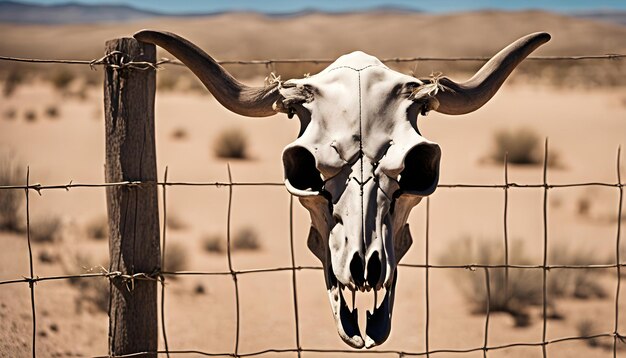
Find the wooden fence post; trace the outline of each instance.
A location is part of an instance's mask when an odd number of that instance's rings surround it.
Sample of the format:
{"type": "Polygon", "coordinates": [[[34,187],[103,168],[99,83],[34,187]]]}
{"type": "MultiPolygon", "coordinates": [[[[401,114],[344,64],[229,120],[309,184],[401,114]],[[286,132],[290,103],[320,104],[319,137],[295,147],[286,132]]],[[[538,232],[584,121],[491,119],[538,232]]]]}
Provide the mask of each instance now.
{"type": "MultiPolygon", "coordinates": [[[[154,122],[154,106],[156,75],[153,69],[140,69],[129,66],[118,68],[105,66],[104,96],[106,141],[106,159],[105,174],[107,182],[137,181],[157,183],[154,122]]],[[[110,233],[109,246],[111,272],[119,271],[125,276],[139,273],[154,274],[160,270],[160,244],[157,187],[154,183],[134,186],[117,186],[107,187],[107,204],[110,233]]],[[[111,280],[111,291],[109,321],[109,355],[119,355],[141,352],[157,352],[158,346],[157,281],[115,276],[111,280]]],[[[121,52],[111,56],[109,63],[118,64],[134,61],[146,61],[154,63],[156,59],[155,45],[141,43],[133,38],[121,38],[106,41],[106,53],[121,52]]],[[[156,357],[157,353],[151,353],[141,356],[156,357]]]]}

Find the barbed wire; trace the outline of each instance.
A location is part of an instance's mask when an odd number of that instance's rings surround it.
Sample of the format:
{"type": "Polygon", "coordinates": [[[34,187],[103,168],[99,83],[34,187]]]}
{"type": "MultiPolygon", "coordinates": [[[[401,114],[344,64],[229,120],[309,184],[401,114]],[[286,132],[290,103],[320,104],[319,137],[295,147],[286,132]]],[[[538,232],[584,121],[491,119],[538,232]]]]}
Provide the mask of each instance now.
{"type": "MultiPolygon", "coordinates": [[[[430,264],[429,258],[430,197],[426,202],[426,263],[400,263],[399,267],[405,269],[424,269],[426,274],[426,326],[424,351],[384,350],[367,351],[371,354],[395,354],[399,357],[414,356],[428,356],[443,353],[466,353],[482,351],[485,358],[489,351],[518,347],[541,347],[544,357],[548,356],[546,349],[548,345],[571,341],[613,338],[613,352],[617,352],[618,342],[626,343],[618,329],[621,268],[626,266],[617,252],[615,263],[599,264],[549,264],[547,252],[548,238],[547,234],[548,220],[547,192],[552,189],[592,186],[613,187],[620,192],[617,222],[616,251],[620,246],[623,193],[624,185],[621,181],[620,148],[617,155],[617,183],[592,182],[557,184],[549,184],[547,180],[548,145],[546,139],[543,169],[543,184],[520,184],[508,182],[508,158],[504,160],[504,184],[440,184],[440,188],[460,189],[467,188],[504,189],[505,255],[504,264],[485,264],[471,263],[455,265],[430,264]],[[604,270],[615,269],[617,284],[615,299],[615,325],[612,332],[596,334],[547,339],[547,276],[549,271],[554,269],[604,270]],[[459,349],[431,349],[429,342],[430,307],[429,303],[430,291],[429,273],[431,269],[483,270],[487,297],[482,347],[459,349]],[[511,269],[539,270],[543,271],[542,288],[542,340],[538,342],[521,342],[489,346],[489,328],[491,291],[490,284],[490,270],[511,269]],[[508,260],[508,240],[507,227],[508,189],[540,189],[544,192],[543,206],[544,224],[544,256],[542,264],[510,264],[508,260]]],[[[357,350],[303,348],[300,343],[297,284],[297,272],[305,270],[322,271],[322,266],[298,266],[295,259],[293,241],[293,196],[289,198],[289,236],[291,251],[291,266],[235,270],[232,265],[230,245],[230,227],[232,211],[232,192],[235,187],[246,186],[277,187],[285,184],[274,182],[234,182],[229,171],[229,182],[169,182],[167,166],[163,181],[149,182],[132,181],[113,183],[70,183],[61,185],[30,184],[27,178],[26,185],[0,186],[0,190],[15,190],[34,191],[40,194],[45,190],[121,186],[132,188],[157,185],[163,187],[163,215],[162,268],[165,258],[167,225],[167,201],[166,188],[170,186],[208,186],[229,188],[227,219],[227,254],[231,263],[226,271],[160,271],[129,274],[118,271],[109,272],[102,267],[90,268],[87,273],[39,277],[32,271],[31,276],[0,281],[0,286],[12,284],[27,283],[32,291],[33,323],[36,327],[34,304],[34,288],[36,283],[43,281],[102,278],[110,279],[121,278],[131,290],[136,280],[152,280],[161,282],[161,313],[162,333],[166,350],[150,352],[139,352],[123,355],[107,355],[94,357],[135,357],[147,354],[193,354],[205,356],[248,357],[279,353],[306,353],[349,354],[364,353],[357,350]],[[296,348],[268,349],[243,353],[239,353],[239,335],[240,307],[236,304],[237,318],[235,347],[233,352],[209,352],[198,350],[170,350],[167,343],[164,301],[167,277],[180,276],[231,276],[234,282],[236,302],[240,301],[237,277],[241,275],[261,274],[292,271],[294,314],[296,325],[296,348]]],[[[30,214],[27,210],[27,232],[30,232],[30,214]]],[[[32,265],[32,248],[29,247],[30,261],[32,265]]],[[[508,274],[504,278],[508,289],[508,274]]],[[[35,336],[33,336],[33,347],[35,347],[35,336]]],[[[27,209],[30,204],[27,196],[27,209]]]]}
{"type": "MultiPolygon", "coordinates": [[[[617,155],[617,179],[616,183],[604,182],[588,182],[551,184],[547,182],[548,160],[548,144],[546,139],[544,152],[543,179],[541,183],[525,184],[508,182],[508,158],[504,158],[504,184],[440,184],[437,188],[458,189],[467,188],[502,189],[504,193],[504,264],[484,264],[470,263],[458,265],[437,265],[429,262],[430,197],[426,201],[426,254],[425,263],[405,263],[397,265],[404,269],[425,269],[425,350],[417,352],[384,349],[364,352],[359,350],[325,349],[302,347],[299,330],[300,324],[297,287],[297,272],[305,270],[322,270],[321,266],[296,266],[293,232],[293,196],[289,199],[289,231],[291,266],[235,270],[232,265],[230,233],[233,191],[235,187],[276,187],[285,185],[279,182],[234,182],[228,169],[228,182],[168,182],[166,169],[163,181],[128,181],[112,183],[73,183],[54,185],[30,184],[30,169],[27,169],[25,185],[2,185],[0,190],[24,190],[26,199],[26,233],[28,244],[30,276],[0,281],[0,286],[27,283],[30,289],[32,318],[32,356],[36,356],[36,330],[35,287],[38,282],[59,280],[103,278],[109,280],[122,279],[128,289],[132,289],[136,280],[153,280],[161,283],[161,327],[165,350],[141,352],[115,356],[111,354],[96,357],[135,357],[150,354],[191,354],[207,356],[247,357],[278,353],[300,353],[355,354],[394,354],[399,357],[412,356],[428,356],[441,353],[466,353],[482,351],[485,358],[490,351],[516,347],[541,347],[543,357],[548,358],[547,346],[558,343],[603,338],[613,338],[613,357],[617,356],[618,342],[626,343],[624,336],[619,333],[620,293],[621,270],[625,265],[620,255],[624,184],[620,172],[620,149],[617,155]],[[161,268],[165,262],[167,221],[166,187],[177,186],[228,188],[227,235],[228,271],[167,271],[141,272],[132,274],[100,268],[87,273],[39,277],[34,271],[30,229],[30,192],[35,191],[40,195],[47,190],[69,190],[75,188],[92,188],[125,187],[132,189],[147,186],[160,186],[163,190],[163,227],[161,268]],[[556,265],[548,263],[548,190],[590,186],[615,188],[619,191],[614,264],[556,265]],[[207,352],[199,350],[170,350],[167,340],[164,302],[167,276],[231,276],[233,280],[236,306],[236,331],[233,352],[207,352]],[[547,280],[549,271],[555,269],[616,270],[616,287],[614,301],[614,323],[612,332],[547,339],[547,305],[548,299],[547,280]],[[463,349],[430,349],[430,281],[429,272],[433,269],[483,270],[485,276],[486,308],[482,346],[463,349]],[[239,353],[240,330],[239,275],[262,274],[286,271],[291,273],[295,328],[295,348],[278,349],[274,348],[244,353],[239,353]],[[542,341],[489,345],[491,287],[490,282],[490,270],[505,269],[505,286],[508,298],[509,269],[533,269],[542,271],[542,341]],[[543,193],[543,259],[540,265],[509,264],[508,235],[508,193],[509,189],[541,189],[543,193]]],[[[154,63],[135,60],[120,52],[111,52],[98,59],[82,60],[41,59],[0,56],[0,61],[8,61],[45,64],[87,65],[91,67],[104,66],[113,68],[156,69],[163,65],[183,65],[180,61],[164,58],[154,63]]],[[[329,64],[335,59],[268,59],[264,60],[237,60],[217,61],[224,65],[266,65],[298,63],[329,64]]],[[[599,55],[567,56],[530,56],[527,60],[544,61],[617,60],[626,58],[625,53],[599,55]]],[[[487,61],[491,57],[398,57],[381,59],[386,63],[398,63],[422,61],[487,61]]]]}
{"type": "MultiPolygon", "coordinates": [[[[47,59],[27,58],[7,56],[0,56],[0,61],[7,61],[28,63],[49,64],[87,65],[93,68],[97,66],[106,66],[118,68],[132,67],[140,69],[154,68],[155,69],[163,65],[185,66],[181,61],[167,58],[162,58],[154,63],[142,61],[135,61],[128,59],[120,65],[113,63],[110,59],[114,56],[123,54],[116,51],[106,55],[99,59],[85,60],[63,59],[47,59]]],[[[218,60],[217,63],[224,65],[263,65],[268,66],[280,64],[295,64],[299,63],[322,64],[328,64],[332,63],[337,59],[323,58],[312,58],[308,59],[273,59],[251,60],[218,60]]],[[[404,63],[434,61],[445,62],[485,62],[492,58],[489,56],[462,56],[458,57],[396,57],[379,59],[384,63],[404,63]]],[[[603,54],[598,55],[558,56],[531,56],[526,58],[526,60],[537,61],[576,61],[599,60],[617,60],[626,58],[626,54],[603,54]]]]}

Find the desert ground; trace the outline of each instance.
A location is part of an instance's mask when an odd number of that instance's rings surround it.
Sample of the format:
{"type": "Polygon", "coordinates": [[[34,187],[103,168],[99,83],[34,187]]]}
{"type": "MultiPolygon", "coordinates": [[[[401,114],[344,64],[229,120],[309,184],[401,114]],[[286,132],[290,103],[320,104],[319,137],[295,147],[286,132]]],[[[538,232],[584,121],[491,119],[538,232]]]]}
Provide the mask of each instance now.
{"type": "MultiPolygon", "coordinates": [[[[447,15],[401,14],[308,15],[302,18],[268,18],[253,14],[228,14],[210,18],[120,24],[48,26],[0,24],[0,30],[16,35],[0,38],[0,55],[87,59],[101,57],[104,40],[148,27],[179,32],[221,59],[240,59],[333,57],[358,48],[382,57],[490,55],[524,33],[542,30],[553,32],[553,40],[538,51],[538,55],[626,53],[626,28],[538,12],[502,13],[485,12],[447,15]],[[265,34],[258,44],[251,33],[265,34]],[[305,46],[294,39],[311,38],[305,46]]],[[[420,133],[442,147],[440,184],[503,184],[504,171],[494,139],[499,131],[531,130],[539,141],[534,147],[540,159],[544,138],[549,138],[550,161],[547,178],[550,184],[597,182],[617,183],[617,147],[626,148],[626,92],[623,59],[607,65],[601,62],[567,64],[567,72],[553,64],[527,66],[511,78],[488,104],[472,114],[454,117],[433,113],[419,119],[420,133]],[[597,80],[612,76],[618,77],[608,83],[597,80]]],[[[168,182],[228,182],[228,164],[235,182],[283,182],[281,150],[298,136],[299,122],[284,115],[252,120],[229,112],[210,96],[183,83],[158,88],[156,100],[156,140],[159,179],[168,167],[168,182]],[[236,129],[247,138],[247,159],[219,159],[212,148],[225,130],[236,129]]],[[[25,167],[29,165],[31,184],[104,183],[104,127],[100,70],[76,73],[63,89],[49,79],[59,66],[42,65],[51,70],[33,70],[13,92],[0,98],[0,150],[19,164],[25,182],[25,167]]],[[[108,266],[107,237],[93,232],[106,217],[105,188],[72,188],[29,193],[31,227],[55,224],[53,236],[33,243],[34,273],[39,277],[99,271],[108,266]]],[[[504,251],[504,189],[440,188],[430,197],[429,264],[499,263],[504,251]],[[464,240],[485,244],[494,251],[455,254],[464,240]]],[[[108,317],[102,307],[104,278],[42,281],[35,286],[37,354],[42,357],[85,357],[107,355],[108,317]]],[[[547,195],[549,264],[614,264],[618,225],[626,216],[618,217],[619,190],[615,187],[550,188],[547,195]]],[[[169,349],[224,353],[234,352],[236,326],[234,286],[231,276],[181,276],[166,279],[165,318],[169,349]]],[[[179,271],[228,271],[227,255],[206,249],[209,241],[225,247],[228,187],[167,187],[167,253],[176,257],[179,271]]],[[[429,274],[429,350],[474,349],[484,345],[485,315],[472,298],[484,293],[482,270],[431,268],[429,274]]],[[[232,232],[251,231],[259,248],[234,250],[232,256],[234,270],[291,266],[289,213],[290,196],[283,186],[233,188],[232,232]]],[[[239,354],[296,347],[291,271],[243,274],[238,277],[241,309],[239,354]]],[[[613,332],[615,323],[616,269],[583,272],[574,278],[588,294],[567,291],[551,298],[546,340],[613,332]]],[[[389,340],[375,350],[426,351],[426,268],[400,267],[392,330],[389,340]]],[[[544,237],[543,188],[511,188],[508,192],[507,234],[511,244],[511,263],[541,265],[544,237]]],[[[297,270],[297,283],[300,345],[306,349],[349,349],[336,334],[321,270],[297,270]]],[[[0,356],[30,356],[32,331],[30,292],[26,283],[0,285],[0,356]]],[[[542,341],[541,305],[525,303],[528,322],[519,327],[510,313],[494,312],[490,315],[488,346],[542,341]]],[[[30,276],[26,235],[18,230],[0,232],[0,281],[30,276]]],[[[606,337],[591,341],[568,341],[547,345],[549,357],[613,357],[613,338],[606,337]]],[[[308,212],[294,199],[294,246],[297,266],[320,266],[305,244],[310,222],[308,212]]],[[[422,201],[409,217],[414,243],[402,263],[426,263],[426,204],[422,201]]],[[[542,184],[542,165],[509,164],[508,181],[521,184],[542,184]]],[[[308,69],[229,67],[249,83],[258,85],[271,70],[283,75],[308,69]]],[[[541,346],[489,350],[488,357],[542,357],[541,346]]],[[[621,289],[617,331],[626,333],[626,295],[621,289]]],[[[439,63],[419,63],[397,69],[429,75],[439,63]]],[[[557,269],[548,272],[548,280],[568,286],[570,278],[557,269]]],[[[480,357],[483,351],[468,353],[435,353],[435,357],[480,357]]],[[[361,313],[372,305],[373,298],[363,295],[356,297],[361,313]]],[[[1,65],[1,73],[32,70],[32,66],[1,65]]],[[[161,79],[182,70],[167,66],[156,75],[161,79]]],[[[517,281],[522,286],[537,287],[535,276],[517,281]]],[[[26,224],[24,201],[18,211],[21,225],[26,224]]],[[[305,352],[306,358],[339,355],[305,352]]],[[[462,79],[467,69],[451,68],[462,79]]],[[[293,353],[270,353],[266,356],[297,356],[293,353]]],[[[618,355],[625,354],[623,342],[618,344],[618,355]]],[[[622,153],[621,179],[626,177],[622,153]]]]}

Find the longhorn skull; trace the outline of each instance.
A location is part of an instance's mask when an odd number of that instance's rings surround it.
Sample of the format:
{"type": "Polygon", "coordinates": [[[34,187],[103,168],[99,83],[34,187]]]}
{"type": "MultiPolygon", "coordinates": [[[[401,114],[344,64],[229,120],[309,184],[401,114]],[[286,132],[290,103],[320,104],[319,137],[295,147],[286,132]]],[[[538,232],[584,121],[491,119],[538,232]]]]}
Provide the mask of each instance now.
{"type": "Polygon", "coordinates": [[[298,138],[285,148],[282,155],[286,187],[290,193],[299,197],[302,204],[310,212],[311,226],[307,245],[323,265],[327,290],[339,335],[349,345],[356,348],[371,347],[382,344],[389,336],[397,275],[396,266],[413,242],[407,222],[411,209],[437,188],[441,147],[421,136],[417,124],[418,114],[426,115],[430,110],[453,115],[469,113],[481,107],[492,97],[515,67],[535,49],[551,39],[547,33],[530,34],[517,40],[494,56],[468,81],[459,84],[445,77],[419,79],[393,71],[376,58],[361,52],[355,52],[342,56],[318,74],[300,79],[277,81],[264,87],[249,87],[238,82],[212,58],[192,43],[172,33],[144,30],[134,34],[138,40],[161,46],[186,64],[199,78],[220,103],[233,112],[250,117],[270,116],[280,111],[299,118],[301,126],[298,138]],[[355,291],[385,291],[384,297],[368,315],[364,339],[359,328],[357,308],[349,309],[342,291],[346,288],[352,291],[353,303],[355,291]]]}

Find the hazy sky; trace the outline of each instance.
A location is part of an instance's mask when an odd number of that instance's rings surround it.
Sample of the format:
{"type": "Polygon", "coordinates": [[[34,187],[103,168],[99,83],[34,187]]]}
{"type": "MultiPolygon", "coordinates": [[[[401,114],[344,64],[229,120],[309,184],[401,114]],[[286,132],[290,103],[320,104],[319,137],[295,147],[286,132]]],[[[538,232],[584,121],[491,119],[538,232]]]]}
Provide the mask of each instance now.
{"type": "MultiPolygon", "coordinates": [[[[72,2],[88,4],[126,4],[142,9],[173,13],[213,12],[220,11],[245,10],[274,13],[299,11],[305,9],[315,9],[325,11],[344,11],[364,9],[385,6],[396,6],[432,12],[445,12],[483,9],[487,8],[512,10],[527,9],[542,9],[563,12],[571,12],[600,9],[605,10],[615,9],[626,10],[626,0],[530,0],[526,1],[518,0],[402,0],[389,1],[379,0],[354,0],[350,1],[328,0],[228,0],[219,1],[209,0],[166,1],[160,0],[72,0],[72,2]]],[[[22,2],[45,4],[55,4],[66,3],[70,0],[26,0],[22,2]]]]}

